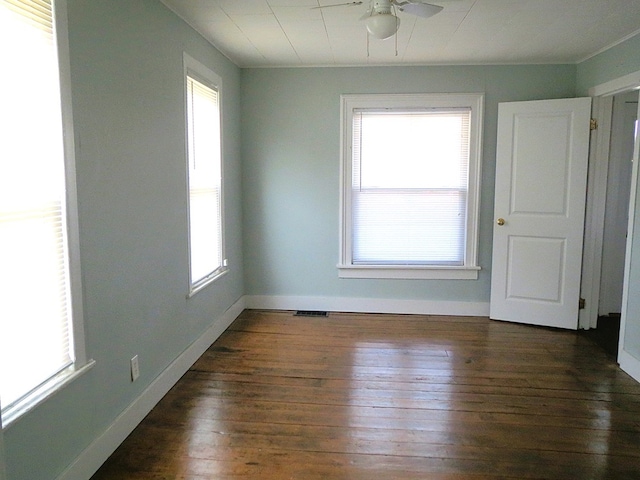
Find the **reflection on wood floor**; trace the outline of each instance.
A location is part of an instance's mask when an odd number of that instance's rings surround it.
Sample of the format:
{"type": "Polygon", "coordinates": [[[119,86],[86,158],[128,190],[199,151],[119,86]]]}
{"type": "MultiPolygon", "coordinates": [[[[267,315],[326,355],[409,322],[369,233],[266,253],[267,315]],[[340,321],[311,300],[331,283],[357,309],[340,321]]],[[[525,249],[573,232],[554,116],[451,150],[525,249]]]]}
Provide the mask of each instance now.
{"type": "Polygon", "coordinates": [[[498,322],[484,318],[330,313],[328,318],[293,317],[293,312],[245,311],[175,386],[103,466],[93,479],[324,479],[640,479],[640,385],[631,379],[590,339],[577,333],[498,322]]]}

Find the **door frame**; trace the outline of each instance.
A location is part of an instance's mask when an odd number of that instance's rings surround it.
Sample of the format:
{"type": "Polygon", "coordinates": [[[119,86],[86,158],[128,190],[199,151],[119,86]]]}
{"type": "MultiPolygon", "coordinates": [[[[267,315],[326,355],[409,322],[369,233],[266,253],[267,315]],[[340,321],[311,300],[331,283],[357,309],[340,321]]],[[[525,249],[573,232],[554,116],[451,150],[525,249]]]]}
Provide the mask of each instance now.
{"type": "Polygon", "coordinates": [[[0,428],[0,480],[5,480],[6,478],[6,473],[4,458],[4,444],[3,435],[1,427],[0,428]]]}
{"type": "Polygon", "coordinates": [[[590,96],[594,97],[592,101],[592,118],[597,119],[598,125],[590,139],[586,205],[581,282],[581,298],[585,298],[585,307],[579,311],[578,329],[584,329],[596,328],[597,324],[600,292],[600,284],[604,234],[605,212],[610,146],[611,126],[613,107],[613,95],[607,96],[592,96],[590,90],[590,96]]]}
{"type": "MultiPolygon", "coordinates": [[[[629,211],[629,223],[625,256],[625,264],[620,332],[618,342],[618,362],[621,368],[636,380],[640,382],[640,361],[624,350],[624,344],[627,316],[628,295],[630,268],[630,249],[635,235],[640,233],[634,231],[634,222],[637,199],[637,188],[639,179],[640,161],[635,160],[632,171],[629,211]]],[[[617,94],[640,89],[640,71],[638,71],[596,86],[589,90],[589,95],[594,97],[607,98],[617,94]]],[[[601,275],[601,263],[585,263],[583,267],[583,279],[587,279],[587,287],[598,288],[588,282],[599,282],[601,275]]],[[[597,222],[596,214],[592,208],[591,218],[587,217],[586,222],[590,229],[588,234],[602,241],[604,233],[604,225],[597,222]]],[[[599,297],[594,297],[590,303],[589,315],[594,313],[590,310],[595,309],[596,323],[599,297]]],[[[585,313],[584,324],[580,323],[581,328],[590,328],[592,322],[585,313]]],[[[598,168],[608,168],[608,154],[606,159],[602,159],[604,164],[598,168]]],[[[636,150],[640,139],[636,139],[636,150]]],[[[606,195],[606,174],[604,190],[606,195]]]]}
{"type": "Polygon", "coordinates": [[[585,308],[580,310],[578,328],[583,329],[596,328],[597,324],[600,290],[602,251],[604,235],[605,204],[606,200],[609,159],[613,99],[614,95],[640,88],[640,70],[619,78],[600,84],[589,89],[588,95],[593,97],[592,110],[592,117],[598,121],[598,126],[590,141],[589,167],[587,191],[587,203],[586,207],[581,288],[581,296],[586,299],[585,308]]]}
{"type": "MultiPolygon", "coordinates": [[[[5,465],[4,444],[4,431],[2,425],[2,419],[0,415],[0,480],[6,480],[6,469],[5,465]]],[[[0,405],[0,411],[1,409],[1,403],[0,405]]]]}

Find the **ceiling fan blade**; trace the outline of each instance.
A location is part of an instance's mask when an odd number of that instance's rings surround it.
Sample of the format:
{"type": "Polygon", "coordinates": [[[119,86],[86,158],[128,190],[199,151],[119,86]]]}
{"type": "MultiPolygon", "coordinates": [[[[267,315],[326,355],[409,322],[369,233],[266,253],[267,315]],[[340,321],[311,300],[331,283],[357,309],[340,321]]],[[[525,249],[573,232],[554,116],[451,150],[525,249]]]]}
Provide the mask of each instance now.
{"type": "Polygon", "coordinates": [[[424,18],[428,18],[435,15],[441,11],[444,7],[437,5],[430,4],[421,2],[410,2],[412,1],[400,2],[394,1],[393,3],[397,6],[399,10],[405,13],[412,14],[424,18]]]}
{"type": "Polygon", "coordinates": [[[351,2],[338,4],[325,5],[323,6],[311,7],[311,9],[321,9],[334,7],[349,6],[357,6],[362,5],[363,1],[355,1],[351,2]]]}

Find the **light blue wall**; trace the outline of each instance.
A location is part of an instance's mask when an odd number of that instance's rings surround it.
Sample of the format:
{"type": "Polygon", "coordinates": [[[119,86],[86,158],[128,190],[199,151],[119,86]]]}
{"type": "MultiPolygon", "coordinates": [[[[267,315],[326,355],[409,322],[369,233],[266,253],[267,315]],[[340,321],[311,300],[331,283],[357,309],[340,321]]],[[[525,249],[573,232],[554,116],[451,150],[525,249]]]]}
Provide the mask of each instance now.
{"type": "Polygon", "coordinates": [[[555,65],[550,66],[490,66],[270,69],[247,69],[242,71],[242,133],[245,277],[246,293],[250,295],[383,298],[440,301],[485,302],[489,301],[497,110],[498,102],[575,96],[575,66],[555,65]],[[485,101],[479,262],[482,268],[479,280],[436,281],[339,279],[337,270],[339,239],[339,167],[340,155],[339,100],[342,93],[411,93],[434,92],[485,93],[485,101]]]}
{"type": "Polygon", "coordinates": [[[68,0],[72,90],[75,128],[80,221],[80,239],[88,356],[96,361],[94,369],[14,424],[4,433],[8,479],[14,480],[54,479],[182,352],[244,294],[241,245],[240,134],[240,70],[156,0],[68,0]],[[185,51],[209,67],[223,78],[225,189],[228,254],[231,272],[187,301],[187,235],[182,51],[185,51]],[[133,384],[129,378],[129,359],[138,353],[142,377],[133,384]]]}
{"type": "Polygon", "coordinates": [[[589,88],[624,76],[628,74],[640,71],[640,33],[630,39],[583,62],[578,65],[577,70],[577,91],[579,95],[587,95],[589,88]]]}

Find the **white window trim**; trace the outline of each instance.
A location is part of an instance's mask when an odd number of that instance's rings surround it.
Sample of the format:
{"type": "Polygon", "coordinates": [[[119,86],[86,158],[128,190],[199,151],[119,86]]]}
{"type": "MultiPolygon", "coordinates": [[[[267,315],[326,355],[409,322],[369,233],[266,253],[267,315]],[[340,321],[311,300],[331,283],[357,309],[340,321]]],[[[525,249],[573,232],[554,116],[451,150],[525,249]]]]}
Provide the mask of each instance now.
{"type": "MultiPolygon", "coordinates": [[[[188,130],[187,107],[187,76],[191,74],[216,88],[218,93],[218,105],[220,113],[220,138],[221,160],[221,216],[220,221],[222,230],[221,234],[222,266],[207,276],[194,283],[191,282],[191,265],[190,254],[187,249],[187,257],[189,266],[187,279],[188,289],[187,299],[192,297],[223,276],[229,271],[228,261],[226,257],[225,236],[225,223],[224,180],[225,176],[224,169],[224,123],[222,113],[223,109],[222,78],[203,64],[183,51],[183,70],[184,92],[185,124],[185,155],[187,170],[188,171],[189,156],[187,139],[189,134],[188,130]]],[[[186,215],[189,222],[189,179],[187,173],[186,177],[187,207],[186,215]]],[[[191,229],[188,225],[187,248],[190,249],[191,239],[191,229]]]]}
{"type": "Polygon", "coordinates": [[[341,95],[341,116],[340,121],[341,137],[340,202],[340,258],[337,266],[340,278],[438,279],[477,279],[480,268],[477,261],[481,162],[482,158],[482,131],[484,94],[355,94],[341,95]],[[351,155],[352,129],[352,115],[355,108],[415,108],[417,107],[432,108],[471,107],[469,179],[466,232],[465,264],[461,266],[354,265],[352,258],[352,223],[351,212],[352,208],[351,187],[352,160],[351,155]]]}
{"type": "Polygon", "coordinates": [[[93,368],[95,364],[95,360],[90,360],[80,365],[78,362],[68,367],[49,379],[3,411],[2,416],[2,427],[5,431],[24,415],[62,390],[67,386],[93,368]]]}
{"type": "Polygon", "coordinates": [[[71,94],[70,63],[68,36],[67,0],[54,0],[54,15],[59,71],[65,159],[66,216],[68,252],[69,260],[69,278],[71,294],[73,345],[74,363],[50,378],[42,384],[2,411],[2,429],[6,430],[17,420],[71,383],[93,367],[96,361],[87,359],[85,340],[79,238],[79,229],[75,157],[75,142],[73,122],[71,94]]]}

